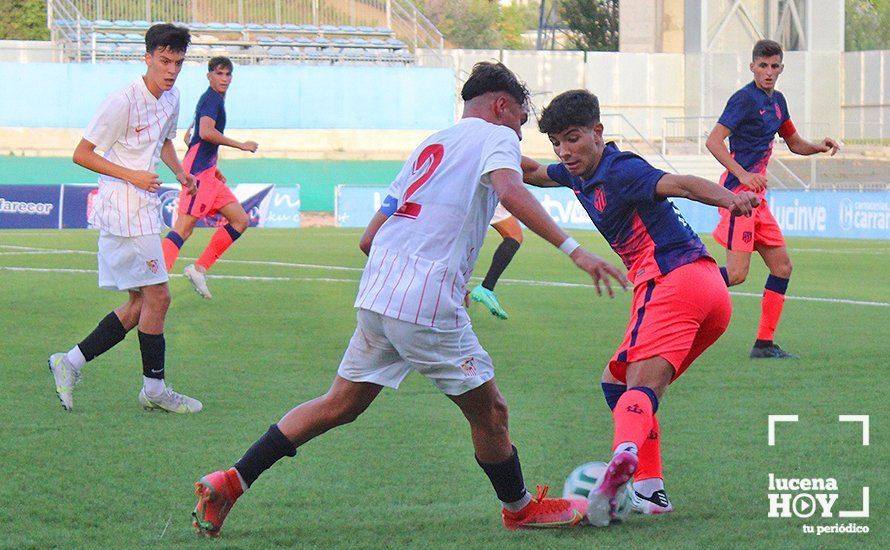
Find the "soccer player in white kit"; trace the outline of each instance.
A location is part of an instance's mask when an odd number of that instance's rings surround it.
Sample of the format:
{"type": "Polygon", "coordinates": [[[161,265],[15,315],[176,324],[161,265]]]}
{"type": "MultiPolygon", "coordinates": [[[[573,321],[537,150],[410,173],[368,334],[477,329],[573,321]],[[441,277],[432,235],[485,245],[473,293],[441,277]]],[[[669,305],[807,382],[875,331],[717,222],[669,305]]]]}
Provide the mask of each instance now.
{"type": "Polygon", "coordinates": [[[165,353],[164,322],[170,299],[160,237],[162,226],[160,201],[156,193],[162,183],[154,171],[159,158],[171,169],[182,186],[195,193],[195,178],[183,170],[171,140],[175,138],[180,95],[174,84],[181,68],[191,38],[188,29],[170,24],[156,24],[145,33],[147,72],[125,88],[108,96],[92,119],[73,155],[74,162],[99,174],[99,192],[90,215],[90,225],[100,230],[98,242],[98,282],[101,289],[129,292],[128,301],[107,315],[85,339],[66,353],[56,353],[50,356],[49,365],[63,409],[70,411],[73,407],[73,388],[80,380],[82,366],[120,342],[137,325],[143,368],[143,387],[137,398],[145,410],[161,410],[179,413],[193,413],[201,410],[202,404],[197,400],[175,392],[165,384],[165,353]],[[104,150],[104,158],[95,152],[104,150]]]}
{"type": "Polygon", "coordinates": [[[469,422],[476,457],[503,505],[502,518],[507,529],[577,526],[586,512],[585,502],[546,498],[546,487],[534,496],[526,490],[516,449],[511,444],[507,426],[508,408],[496,385],[491,358],[478,341],[464,306],[468,283],[488,224],[499,199],[528,227],[567,254],[611,294],[610,276],[626,288],[626,280],[616,268],[585,250],[557,226],[523,185],[519,142],[522,125],[528,117],[528,92],[511,71],[499,63],[478,63],[461,91],[465,104],[463,118],[453,126],[430,136],[414,151],[391,186],[383,211],[375,214],[359,245],[370,252],[355,302],[358,323],[329,392],[291,410],[246,452],[233,468],[208,474],[196,484],[199,501],[193,513],[195,529],[209,536],[217,536],[229,509],[258,476],[284,456],[294,456],[298,447],[337,426],[354,421],[386,386],[395,389],[412,370],[423,374],[458,406],[469,422]]]}

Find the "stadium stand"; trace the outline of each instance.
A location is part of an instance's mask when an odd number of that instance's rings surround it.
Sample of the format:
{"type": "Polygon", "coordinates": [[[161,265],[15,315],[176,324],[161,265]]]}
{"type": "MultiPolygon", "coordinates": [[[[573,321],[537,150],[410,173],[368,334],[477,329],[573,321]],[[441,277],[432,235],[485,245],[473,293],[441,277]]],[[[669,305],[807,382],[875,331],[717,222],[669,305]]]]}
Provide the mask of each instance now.
{"type": "MultiPolygon", "coordinates": [[[[238,11],[230,13],[200,12],[192,2],[193,12],[176,14],[192,17],[190,22],[171,19],[174,23],[189,27],[193,34],[190,62],[201,63],[215,55],[226,55],[242,64],[269,64],[292,63],[363,65],[412,65],[417,61],[413,51],[419,48],[441,50],[444,44],[441,33],[407,0],[343,0],[339,3],[352,21],[342,23],[342,14],[331,8],[305,12],[297,9],[307,3],[296,0],[276,0],[274,10],[264,12],[249,4],[269,4],[265,2],[252,3],[238,0],[238,11]],[[237,21],[204,20],[219,15],[237,17],[237,21]],[[282,20],[282,12],[291,17],[292,21],[282,20]],[[379,21],[391,23],[385,26],[376,26],[379,21]],[[355,15],[358,10],[363,14],[361,20],[355,15]]],[[[65,60],[73,62],[126,62],[141,57],[145,31],[153,24],[162,21],[137,18],[139,14],[172,15],[163,11],[169,1],[134,0],[115,3],[117,15],[133,17],[111,19],[100,17],[104,5],[100,0],[50,0],[47,4],[48,20],[54,43],[64,54],[65,60]]]]}

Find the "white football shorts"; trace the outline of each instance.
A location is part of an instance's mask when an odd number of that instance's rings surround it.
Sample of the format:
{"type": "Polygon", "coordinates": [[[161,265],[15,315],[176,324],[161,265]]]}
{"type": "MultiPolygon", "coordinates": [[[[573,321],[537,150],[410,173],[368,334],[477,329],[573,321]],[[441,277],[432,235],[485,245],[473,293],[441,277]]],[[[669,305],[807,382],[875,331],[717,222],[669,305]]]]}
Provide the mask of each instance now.
{"type": "Polygon", "coordinates": [[[413,369],[423,375],[447,395],[461,395],[481,385],[495,377],[491,358],[478,341],[470,323],[455,329],[444,329],[419,325],[389,317],[364,309],[357,309],[357,326],[339,367],[338,376],[354,382],[368,382],[396,389],[413,369]]]}
{"type": "Polygon", "coordinates": [[[491,220],[489,225],[493,225],[505,220],[509,218],[514,216],[499,202],[491,220]]]}
{"type": "Polygon", "coordinates": [[[98,284],[101,289],[123,291],[135,290],[142,287],[168,282],[168,274],[166,270],[160,236],[156,234],[128,237],[124,237],[101,231],[98,240],[98,284]]]}

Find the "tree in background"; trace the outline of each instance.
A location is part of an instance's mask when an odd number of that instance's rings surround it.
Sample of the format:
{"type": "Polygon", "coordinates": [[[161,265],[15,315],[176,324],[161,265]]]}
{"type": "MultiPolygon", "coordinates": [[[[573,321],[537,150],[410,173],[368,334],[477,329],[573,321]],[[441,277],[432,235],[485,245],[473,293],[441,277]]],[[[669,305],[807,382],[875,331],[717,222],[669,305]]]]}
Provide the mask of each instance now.
{"type": "Polygon", "coordinates": [[[39,40],[49,40],[49,31],[46,25],[46,0],[1,0],[0,5],[0,39],[39,40]]]}
{"type": "Polygon", "coordinates": [[[846,0],[845,27],[845,50],[850,51],[875,50],[890,49],[890,0],[846,0]]]}
{"type": "Polygon", "coordinates": [[[560,9],[563,21],[570,30],[570,41],[575,49],[590,51],[617,51],[619,47],[619,0],[560,0],[560,9]]]}
{"type": "Polygon", "coordinates": [[[423,12],[442,33],[446,41],[454,47],[472,49],[522,49],[530,47],[530,43],[521,37],[522,33],[536,27],[537,5],[533,2],[526,5],[520,5],[515,2],[509,5],[503,6],[496,0],[424,0],[422,7],[423,12]]]}

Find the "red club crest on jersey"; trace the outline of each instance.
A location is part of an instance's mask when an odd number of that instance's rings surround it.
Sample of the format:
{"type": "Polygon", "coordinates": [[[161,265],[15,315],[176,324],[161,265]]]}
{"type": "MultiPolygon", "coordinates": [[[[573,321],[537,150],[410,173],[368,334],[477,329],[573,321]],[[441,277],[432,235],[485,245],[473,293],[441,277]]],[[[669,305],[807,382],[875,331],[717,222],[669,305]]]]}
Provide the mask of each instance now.
{"type": "Polygon", "coordinates": [[[775,107],[775,111],[777,118],[781,120],[782,116],[782,112],[780,107],[777,102],[774,106],[775,107]]]}
{"type": "Polygon", "coordinates": [[[750,243],[753,237],[752,232],[750,231],[744,231],[742,235],[742,239],[745,244],[750,243]]]}
{"type": "Polygon", "coordinates": [[[598,211],[603,212],[606,206],[606,198],[605,193],[602,186],[595,188],[594,197],[594,206],[598,211]]]}

